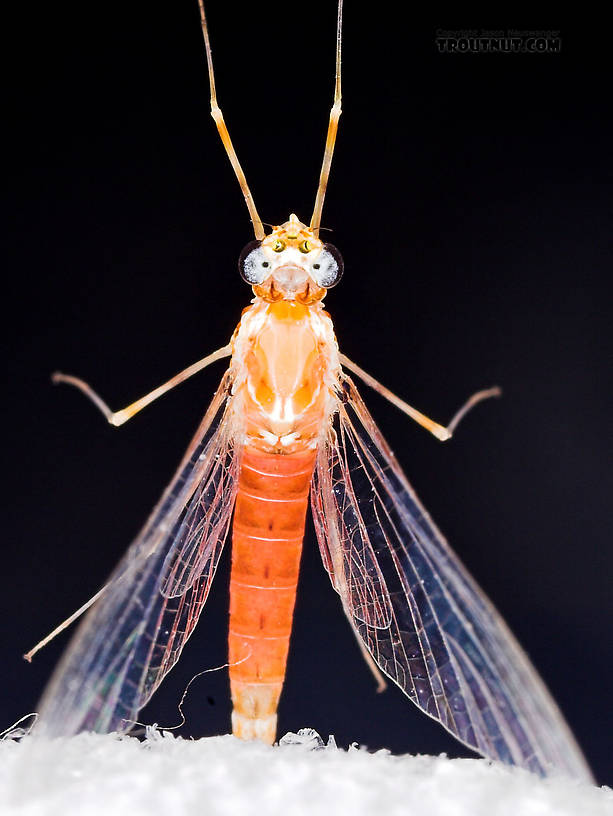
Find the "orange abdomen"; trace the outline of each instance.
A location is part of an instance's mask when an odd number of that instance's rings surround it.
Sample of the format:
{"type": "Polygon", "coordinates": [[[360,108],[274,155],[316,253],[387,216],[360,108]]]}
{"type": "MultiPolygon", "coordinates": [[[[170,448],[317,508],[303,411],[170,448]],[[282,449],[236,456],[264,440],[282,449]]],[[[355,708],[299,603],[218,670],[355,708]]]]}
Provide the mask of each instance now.
{"type": "Polygon", "coordinates": [[[310,483],[317,452],[313,450],[289,454],[263,452],[247,444],[243,451],[232,533],[232,564],[230,589],[229,655],[231,691],[233,704],[232,724],[234,734],[244,739],[258,738],[272,744],[276,737],[277,707],[284,679],[296,592],[310,483]]]}

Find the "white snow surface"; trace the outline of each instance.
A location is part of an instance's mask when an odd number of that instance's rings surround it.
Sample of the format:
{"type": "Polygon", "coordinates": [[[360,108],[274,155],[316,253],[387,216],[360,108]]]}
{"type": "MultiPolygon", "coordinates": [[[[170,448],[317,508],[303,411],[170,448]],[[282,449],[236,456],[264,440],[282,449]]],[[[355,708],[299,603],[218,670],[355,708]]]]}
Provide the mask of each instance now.
{"type": "Polygon", "coordinates": [[[316,733],[307,729],[283,738],[277,747],[242,742],[229,735],[190,741],[150,729],[144,743],[133,737],[89,734],[49,741],[32,739],[0,741],[0,816],[124,816],[157,816],[253,814],[260,816],[315,816],[319,814],[397,816],[613,816],[613,791],[559,777],[543,780],[525,771],[482,760],[424,756],[394,756],[384,750],[372,753],[351,745],[348,750],[337,748],[332,737],[326,746],[316,733]]]}

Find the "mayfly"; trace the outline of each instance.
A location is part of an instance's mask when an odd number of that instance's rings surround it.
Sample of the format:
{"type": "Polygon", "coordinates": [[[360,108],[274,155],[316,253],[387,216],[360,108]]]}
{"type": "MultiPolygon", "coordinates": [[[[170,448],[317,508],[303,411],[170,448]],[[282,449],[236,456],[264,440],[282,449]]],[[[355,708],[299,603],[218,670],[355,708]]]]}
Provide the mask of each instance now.
{"type": "Polygon", "coordinates": [[[69,620],[90,608],[43,696],[37,732],[50,736],[127,730],[180,656],[205,604],[232,520],[232,560],[230,586],[229,656],[233,734],[274,743],[277,727],[277,707],[284,680],[308,500],[325,568],[371,669],[392,679],[421,710],[435,719],[463,743],[484,756],[544,774],[561,771],[584,780],[592,779],[587,765],[554,701],[499,615],[463,567],[421,505],[361,399],[348,371],[372,386],[440,440],[449,440],[459,420],[474,404],[499,392],[494,388],[474,394],[447,427],[439,425],[391,393],[338,350],[330,316],[323,310],[323,297],[341,278],[344,263],[338,249],[320,239],[320,223],[341,109],[341,0],[338,5],[335,88],[314,211],[308,226],[292,214],[287,222],[266,234],[219,108],[203,0],[199,1],[211,94],[211,112],[245,198],[255,234],[239,256],[239,272],[255,294],[229,343],[121,411],[115,412],[81,379],[57,373],[55,381],[71,383],[90,397],[112,425],[119,426],[177,384],[227,356],[231,363],[173,479],[143,529],[103,589],[69,620]]]}

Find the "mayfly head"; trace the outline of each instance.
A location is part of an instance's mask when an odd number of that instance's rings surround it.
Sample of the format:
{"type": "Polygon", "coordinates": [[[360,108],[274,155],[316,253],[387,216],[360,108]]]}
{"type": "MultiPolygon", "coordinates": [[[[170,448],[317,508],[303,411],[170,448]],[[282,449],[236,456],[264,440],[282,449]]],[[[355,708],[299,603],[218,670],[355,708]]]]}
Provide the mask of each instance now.
{"type": "Polygon", "coordinates": [[[313,229],[300,222],[295,214],[291,214],[289,220],[282,225],[274,228],[272,232],[261,240],[251,241],[243,250],[239,259],[239,271],[242,278],[252,286],[255,294],[267,301],[289,300],[307,304],[322,300],[327,290],[338,284],[343,272],[343,261],[339,251],[331,244],[322,242],[313,229]]]}

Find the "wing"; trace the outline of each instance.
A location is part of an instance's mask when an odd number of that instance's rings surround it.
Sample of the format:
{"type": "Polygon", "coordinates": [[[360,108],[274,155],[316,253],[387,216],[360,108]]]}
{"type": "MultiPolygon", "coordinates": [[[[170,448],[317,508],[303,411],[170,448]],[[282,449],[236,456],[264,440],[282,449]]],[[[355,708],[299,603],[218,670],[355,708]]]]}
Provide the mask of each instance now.
{"type": "Polygon", "coordinates": [[[140,533],[112,575],[105,590],[79,628],[55,672],[42,699],[36,732],[49,736],[68,735],[87,730],[100,732],[127,731],[138,713],[178,659],[206,601],[229,526],[236,493],[240,447],[234,442],[238,435],[231,394],[232,376],[227,372],[172,481],[140,533]]]}
{"type": "Polygon", "coordinates": [[[589,769],[554,701],[505,623],[459,561],[418,500],[350,380],[342,374],[342,394],[325,442],[321,445],[313,478],[312,507],[322,558],[354,630],[380,668],[422,709],[468,746],[487,757],[523,767],[543,775],[559,769],[577,778],[592,781],[589,769]]]}

